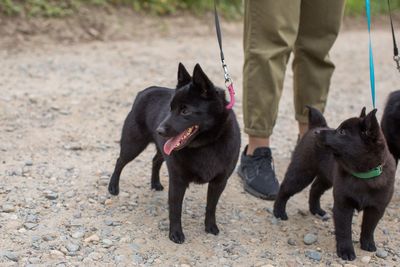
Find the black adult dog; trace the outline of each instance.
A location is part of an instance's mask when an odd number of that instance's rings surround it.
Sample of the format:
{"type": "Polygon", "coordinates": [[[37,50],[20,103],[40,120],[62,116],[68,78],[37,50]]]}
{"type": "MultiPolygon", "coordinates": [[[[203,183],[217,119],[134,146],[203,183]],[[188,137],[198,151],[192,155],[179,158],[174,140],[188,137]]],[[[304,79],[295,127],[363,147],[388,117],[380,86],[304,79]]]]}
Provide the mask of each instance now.
{"type": "Polygon", "coordinates": [[[182,203],[186,189],[191,182],[202,184],[209,183],[208,188],[205,221],[205,232],[217,235],[219,231],[216,222],[215,214],[218,201],[237,162],[240,148],[240,130],[234,112],[225,108],[227,104],[224,91],[214,86],[198,64],[194,68],[192,78],[183,65],[179,63],[178,76],[178,83],[175,90],[161,87],[149,87],[138,94],[132,108],[125,121],[122,132],[120,154],[108,187],[110,193],[118,196],[120,174],[125,165],[137,157],[151,142],[156,144],[157,152],[153,159],[151,183],[151,188],[157,190],[163,190],[159,176],[159,171],[165,159],[169,174],[169,194],[168,198],[170,226],[169,237],[174,243],[183,243],[185,239],[182,229],[181,223],[182,203]]]}
{"type": "Polygon", "coordinates": [[[274,205],[274,215],[284,220],[288,219],[286,212],[286,204],[289,198],[304,189],[313,181],[309,198],[309,208],[312,214],[323,216],[327,213],[320,206],[320,197],[325,191],[333,186],[334,207],[333,213],[335,228],[337,255],[344,260],[352,260],[356,258],[352,241],[352,232],[351,228],[353,214],[355,209],[364,211],[360,239],[361,249],[375,252],[374,231],[392,197],[394,188],[395,162],[387,147],[385,139],[375,115],[376,109],[366,115],[364,107],[360,117],[356,117],[346,120],[336,129],[329,128],[322,114],[314,108],[309,108],[309,121],[310,129],[297,145],[274,205]]]}
{"type": "Polygon", "coordinates": [[[384,112],[381,123],[382,129],[384,134],[390,151],[395,158],[397,165],[400,158],[400,90],[398,91],[392,92],[389,96],[384,112]]]}

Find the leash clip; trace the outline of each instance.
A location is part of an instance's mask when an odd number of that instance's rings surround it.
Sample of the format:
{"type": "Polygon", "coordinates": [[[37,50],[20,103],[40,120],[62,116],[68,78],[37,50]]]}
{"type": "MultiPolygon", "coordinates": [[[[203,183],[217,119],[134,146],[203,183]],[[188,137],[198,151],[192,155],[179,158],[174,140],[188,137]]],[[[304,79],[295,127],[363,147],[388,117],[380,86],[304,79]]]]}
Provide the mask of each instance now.
{"type": "Polygon", "coordinates": [[[232,83],[232,80],[230,75],[228,71],[228,68],[224,60],[222,60],[222,65],[224,73],[225,84],[227,88],[229,84],[232,83]]]}
{"type": "Polygon", "coordinates": [[[393,58],[393,59],[395,62],[397,66],[397,69],[400,73],[400,57],[397,55],[396,54],[393,58]]]}

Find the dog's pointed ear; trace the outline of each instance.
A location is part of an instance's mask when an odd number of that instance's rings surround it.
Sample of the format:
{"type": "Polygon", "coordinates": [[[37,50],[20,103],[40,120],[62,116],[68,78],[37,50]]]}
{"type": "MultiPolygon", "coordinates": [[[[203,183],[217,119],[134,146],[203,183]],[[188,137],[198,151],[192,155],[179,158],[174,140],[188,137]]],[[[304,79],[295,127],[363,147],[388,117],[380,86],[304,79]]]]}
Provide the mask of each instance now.
{"type": "Polygon", "coordinates": [[[328,127],[327,123],[322,113],[317,109],[307,105],[306,107],[307,107],[309,111],[308,113],[309,125],[309,129],[311,129],[319,127],[328,127]]]}
{"type": "Polygon", "coordinates": [[[366,116],[366,107],[363,107],[361,113],[360,114],[360,118],[365,118],[366,116]]]}
{"type": "Polygon", "coordinates": [[[178,70],[177,78],[178,82],[176,87],[179,88],[187,84],[191,81],[191,77],[190,75],[182,63],[179,63],[178,70]]]}
{"type": "Polygon", "coordinates": [[[196,64],[194,68],[193,75],[193,82],[194,88],[198,90],[200,93],[202,97],[207,97],[216,92],[216,91],[213,84],[209,79],[207,76],[203,71],[199,64],[196,64]]]}
{"type": "Polygon", "coordinates": [[[376,117],[376,115],[377,109],[374,109],[365,116],[362,120],[362,133],[367,137],[373,140],[376,140],[379,136],[380,128],[379,123],[376,117]]]}

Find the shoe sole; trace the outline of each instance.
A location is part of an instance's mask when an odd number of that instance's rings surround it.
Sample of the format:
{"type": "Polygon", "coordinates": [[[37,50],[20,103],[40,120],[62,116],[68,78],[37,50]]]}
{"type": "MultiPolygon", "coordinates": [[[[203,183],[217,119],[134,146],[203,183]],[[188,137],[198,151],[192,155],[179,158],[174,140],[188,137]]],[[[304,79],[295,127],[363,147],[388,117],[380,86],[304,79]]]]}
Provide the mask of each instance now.
{"type": "Polygon", "coordinates": [[[261,193],[260,193],[252,188],[248,185],[247,185],[245,181],[245,177],[243,173],[241,173],[240,168],[238,168],[237,173],[241,179],[242,185],[243,183],[244,190],[253,196],[264,200],[268,200],[272,201],[276,199],[276,195],[265,195],[261,193]]]}

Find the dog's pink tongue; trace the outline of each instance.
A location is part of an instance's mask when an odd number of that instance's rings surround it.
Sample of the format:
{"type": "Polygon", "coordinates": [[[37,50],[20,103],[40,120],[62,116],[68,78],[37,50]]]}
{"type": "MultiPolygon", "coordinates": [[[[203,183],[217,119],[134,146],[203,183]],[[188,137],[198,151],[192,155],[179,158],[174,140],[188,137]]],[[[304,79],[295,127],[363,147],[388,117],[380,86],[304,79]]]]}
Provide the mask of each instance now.
{"type": "Polygon", "coordinates": [[[175,148],[178,143],[179,145],[179,142],[184,133],[183,131],[182,133],[175,137],[168,139],[164,145],[163,149],[164,149],[165,154],[170,155],[175,148]]]}

